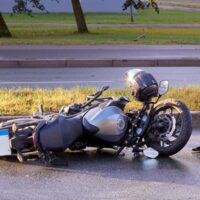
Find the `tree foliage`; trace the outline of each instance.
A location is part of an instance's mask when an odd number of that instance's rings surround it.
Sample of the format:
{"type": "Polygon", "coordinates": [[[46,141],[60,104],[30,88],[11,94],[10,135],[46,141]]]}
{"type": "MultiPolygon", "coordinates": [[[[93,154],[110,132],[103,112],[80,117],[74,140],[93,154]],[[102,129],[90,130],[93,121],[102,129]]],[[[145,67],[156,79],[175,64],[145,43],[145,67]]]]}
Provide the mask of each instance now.
{"type": "Polygon", "coordinates": [[[43,11],[45,10],[45,6],[41,3],[41,0],[15,0],[15,5],[13,7],[13,13],[27,13],[29,15],[32,13],[32,9],[28,8],[30,7],[37,8],[39,10],[43,11]]]}
{"type": "Polygon", "coordinates": [[[159,13],[159,8],[157,3],[153,0],[146,1],[138,0],[125,0],[125,1],[122,7],[124,11],[125,10],[129,7],[132,6],[136,9],[145,9],[150,7],[151,5],[154,8],[157,13],[159,13]]]}

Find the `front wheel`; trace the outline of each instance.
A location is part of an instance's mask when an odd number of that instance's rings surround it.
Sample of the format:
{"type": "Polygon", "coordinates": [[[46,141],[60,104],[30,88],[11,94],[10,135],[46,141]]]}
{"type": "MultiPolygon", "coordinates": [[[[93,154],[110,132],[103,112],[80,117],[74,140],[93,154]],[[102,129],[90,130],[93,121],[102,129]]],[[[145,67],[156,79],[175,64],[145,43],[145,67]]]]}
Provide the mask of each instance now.
{"type": "Polygon", "coordinates": [[[185,146],[189,139],[191,135],[192,131],[192,120],[190,112],[186,105],[182,102],[178,100],[172,99],[168,99],[158,103],[150,114],[150,123],[147,135],[146,140],[147,145],[153,148],[158,151],[160,156],[169,156],[175,154],[179,151],[185,146]]]}

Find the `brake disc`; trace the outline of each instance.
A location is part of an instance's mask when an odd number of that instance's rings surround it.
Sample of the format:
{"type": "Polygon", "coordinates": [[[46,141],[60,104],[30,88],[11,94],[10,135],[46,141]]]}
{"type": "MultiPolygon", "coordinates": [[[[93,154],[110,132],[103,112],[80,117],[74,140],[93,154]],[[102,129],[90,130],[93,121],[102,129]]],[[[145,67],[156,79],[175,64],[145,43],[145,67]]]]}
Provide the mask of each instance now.
{"type": "Polygon", "coordinates": [[[161,114],[163,115],[159,115],[157,119],[155,120],[154,125],[155,123],[154,129],[149,135],[151,139],[158,141],[165,141],[169,139],[173,134],[176,129],[176,119],[175,117],[168,114],[161,114]]]}

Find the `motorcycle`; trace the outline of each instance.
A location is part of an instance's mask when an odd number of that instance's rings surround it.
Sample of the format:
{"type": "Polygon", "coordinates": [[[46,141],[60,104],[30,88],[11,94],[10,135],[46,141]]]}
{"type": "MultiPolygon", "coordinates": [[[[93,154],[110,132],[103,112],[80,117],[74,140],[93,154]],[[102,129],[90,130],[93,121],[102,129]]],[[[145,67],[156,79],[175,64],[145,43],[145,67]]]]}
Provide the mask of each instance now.
{"type": "Polygon", "coordinates": [[[63,152],[67,149],[73,151],[78,150],[82,150],[88,147],[94,147],[98,149],[109,148],[115,149],[115,156],[119,156],[124,148],[132,148],[132,152],[136,155],[143,153],[148,157],[155,158],[158,156],[170,156],[180,151],[186,144],[191,136],[192,128],[192,121],[190,112],[186,105],[181,101],[174,99],[168,99],[159,101],[162,96],[168,91],[169,85],[168,81],[162,81],[158,84],[154,77],[151,74],[139,69],[133,69],[126,72],[126,81],[131,90],[133,98],[141,102],[143,106],[139,109],[126,112],[124,111],[125,107],[131,100],[127,97],[123,96],[116,99],[112,97],[100,97],[104,92],[109,89],[109,86],[105,86],[100,90],[94,94],[88,96],[86,102],[82,103],[76,103],[67,107],[62,107],[59,113],[51,113],[47,114],[43,113],[42,107],[40,107],[40,113],[32,117],[7,121],[0,124],[0,156],[16,155],[19,161],[23,162],[29,157],[34,155],[50,163],[55,162],[57,152],[63,152]]]}

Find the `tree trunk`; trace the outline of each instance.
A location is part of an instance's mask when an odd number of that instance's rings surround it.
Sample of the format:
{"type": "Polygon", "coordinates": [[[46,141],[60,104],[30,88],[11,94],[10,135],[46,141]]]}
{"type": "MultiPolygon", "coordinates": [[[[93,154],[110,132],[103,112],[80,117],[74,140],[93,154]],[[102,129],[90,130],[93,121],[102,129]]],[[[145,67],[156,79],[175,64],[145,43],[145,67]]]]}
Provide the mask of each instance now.
{"type": "Polygon", "coordinates": [[[75,17],[77,25],[78,31],[78,33],[88,33],[88,30],[85,19],[82,8],[80,2],[80,0],[71,0],[72,4],[75,17]]]}
{"type": "Polygon", "coordinates": [[[0,37],[11,37],[11,35],[10,31],[9,31],[7,26],[3,18],[1,12],[0,15],[0,37]]]}

